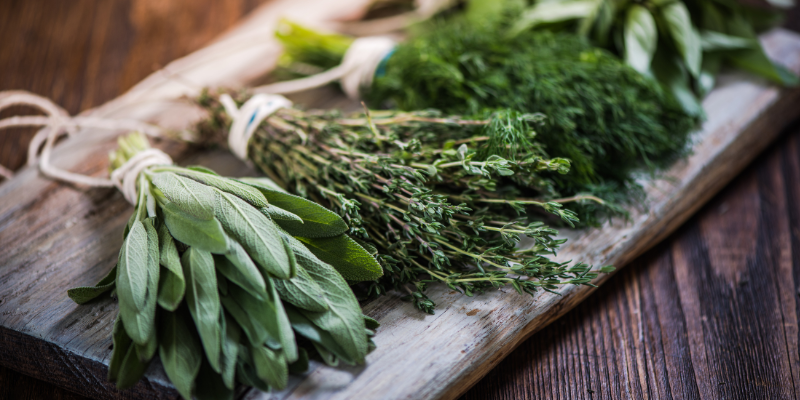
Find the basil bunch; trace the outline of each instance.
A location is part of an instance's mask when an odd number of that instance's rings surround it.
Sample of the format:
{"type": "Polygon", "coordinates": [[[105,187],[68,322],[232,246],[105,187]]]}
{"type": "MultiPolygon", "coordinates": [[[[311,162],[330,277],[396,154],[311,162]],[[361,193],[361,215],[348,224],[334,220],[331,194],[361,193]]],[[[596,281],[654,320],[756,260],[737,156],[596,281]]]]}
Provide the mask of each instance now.
{"type": "MultiPolygon", "coordinates": [[[[370,337],[378,323],[361,314],[361,310],[343,275],[349,280],[375,280],[383,274],[377,260],[344,233],[349,227],[338,215],[310,201],[285,193],[266,178],[231,179],[200,167],[183,168],[171,165],[147,167],[138,177],[139,194],[136,209],[126,227],[117,265],[97,286],[71,289],[68,296],[81,305],[112,289],[117,295],[120,310],[113,331],[113,351],[109,367],[109,379],[123,389],[136,383],[157,351],[168,377],[184,398],[232,398],[235,382],[266,390],[285,387],[290,371],[304,371],[307,366],[310,349],[328,363],[362,364],[371,346],[370,337]]],[[[112,156],[112,167],[117,167],[148,146],[145,137],[136,134],[120,139],[120,148],[112,156]]]]}

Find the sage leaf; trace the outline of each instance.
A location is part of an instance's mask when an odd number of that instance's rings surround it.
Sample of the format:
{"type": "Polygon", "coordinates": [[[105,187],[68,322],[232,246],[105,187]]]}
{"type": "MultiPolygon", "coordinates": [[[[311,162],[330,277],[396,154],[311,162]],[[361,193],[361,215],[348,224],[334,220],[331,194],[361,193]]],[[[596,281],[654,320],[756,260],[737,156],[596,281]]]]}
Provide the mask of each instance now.
{"type": "Polygon", "coordinates": [[[102,294],[114,288],[115,286],[115,281],[117,273],[117,266],[115,265],[104,278],[101,279],[95,286],[87,287],[80,287],[69,289],[67,292],[69,297],[77,304],[84,304],[96,298],[102,294]]]}
{"type": "Polygon", "coordinates": [[[299,265],[306,269],[313,280],[322,288],[329,306],[329,310],[322,312],[315,312],[300,310],[300,312],[320,328],[330,333],[343,352],[347,355],[346,359],[354,364],[363,363],[367,352],[367,337],[365,331],[365,323],[357,300],[342,276],[331,266],[321,261],[298,240],[294,238],[289,238],[299,265]]]}
{"type": "Polygon", "coordinates": [[[266,294],[266,287],[264,279],[260,272],[241,245],[235,241],[231,240],[229,252],[224,255],[218,255],[214,257],[217,270],[230,281],[244,289],[257,298],[262,299],[266,294]]]}
{"type": "Polygon", "coordinates": [[[193,165],[191,166],[187,166],[186,168],[190,170],[208,174],[216,176],[221,176],[214,171],[210,169],[200,165],[193,165]]]}
{"type": "Polygon", "coordinates": [[[160,319],[161,325],[159,332],[159,355],[167,375],[172,383],[184,399],[191,399],[195,379],[199,371],[202,360],[202,348],[198,338],[185,314],[185,308],[176,312],[165,312],[160,319]]]}
{"type": "Polygon", "coordinates": [[[224,312],[222,312],[220,320],[222,327],[221,331],[223,335],[221,339],[221,374],[224,385],[229,389],[234,389],[234,381],[241,333],[241,329],[234,319],[224,312]]]}
{"type": "Polygon", "coordinates": [[[349,364],[356,364],[357,360],[351,358],[349,354],[338,343],[332,334],[317,326],[299,310],[287,305],[286,311],[292,327],[297,334],[319,345],[324,348],[329,352],[344,360],[349,364]]]}
{"type": "Polygon", "coordinates": [[[717,75],[722,65],[722,55],[711,53],[705,55],[703,59],[703,64],[700,75],[697,80],[697,90],[699,98],[705,97],[714,87],[717,75]]]}
{"type": "Polygon", "coordinates": [[[170,311],[175,311],[182,300],[185,292],[185,281],[177,248],[165,224],[161,223],[158,230],[160,263],[162,266],[158,292],[158,304],[163,308],[170,311]]]}
{"type": "Polygon", "coordinates": [[[141,345],[135,344],[136,352],[138,357],[141,362],[146,362],[151,360],[158,348],[158,342],[155,328],[153,331],[145,344],[141,345]]]}
{"type": "Polygon", "coordinates": [[[291,220],[281,220],[275,219],[276,224],[293,236],[313,237],[328,237],[337,236],[344,233],[348,230],[348,226],[339,215],[318,204],[303,198],[286,193],[271,181],[265,178],[243,178],[242,181],[259,189],[269,201],[270,205],[289,212],[301,218],[302,222],[291,220]]]}
{"type": "Polygon", "coordinates": [[[129,348],[134,344],[125,331],[121,316],[119,314],[115,321],[112,332],[112,341],[113,345],[111,357],[109,363],[108,380],[112,382],[116,382],[119,374],[120,369],[129,348]]]}
{"type": "Polygon", "coordinates": [[[182,175],[237,197],[243,200],[257,208],[262,208],[267,206],[268,202],[262,193],[258,190],[248,185],[241,183],[234,179],[222,177],[194,170],[188,170],[184,169],[179,173],[182,175]]]}
{"type": "Polygon", "coordinates": [[[237,287],[230,287],[230,295],[222,298],[223,305],[226,309],[242,328],[250,341],[255,345],[266,344],[271,347],[284,349],[291,360],[295,360],[297,352],[293,334],[284,309],[271,282],[271,279],[265,279],[267,284],[267,296],[262,300],[257,299],[244,290],[237,287]]]}
{"type": "Polygon", "coordinates": [[[120,312],[127,333],[136,344],[145,345],[153,333],[155,320],[155,307],[157,300],[158,276],[159,275],[157,238],[150,218],[144,222],[136,221],[122,247],[118,263],[117,284],[117,290],[120,312]]]}
{"type": "Polygon", "coordinates": [[[325,311],[329,309],[324,293],[321,287],[313,280],[304,267],[298,264],[297,267],[297,274],[294,278],[287,280],[274,280],[273,282],[282,300],[302,309],[318,312],[325,311]]]}
{"type": "Polygon", "coordinates": [[[287,361],[281,351],[276,351],[262,345],[257,345],[252,347],[251,352],[254,366],[258,377],[266,382],[271,386],[280,390],[285,388],[288,381],[288,368],[287,361]]]}
{"type": "Polygon", "coordinates": [[[289,364],[288,368],[290,374],[301,374],[308,370],[309,364],[309,357],[307,351],[303,348],[299,348],[298,359],[290,364],[289,364]]]}
{"type": "Polygon", "coordinates": [[[688,11],[685,5],[681,1],[677,1],[668,4],[659,9],[659,13],[685,64],[690,73],[695,77],[699,76],[702,60],[702,49],[700,39],[698,34],[694,28],[688,11]]]}
{"type": "Polygon", "coordinates": [[[363,315],[364,321],[365,319],[365,324],[367,329],[373,330],[377,329],[380,325],[380,323],[376,320],[366,315],[363,315]]]}
{"type": "Polygon", "coordinates": [[[217,282],[213,259],[211,253],[191,246],[184,254],[181,260],[187,284],[185,297],[191,315],[195,323],[208,360],[214,370],[220,373],[220,335],[219,316],[221,311],[219,295],[217,291],[217,282]]]}
{"type": "Polygon", "coordinates": [[[637,4],[634,4],[629,7],[624,29],[625,51],[625,59],[626,63],[641,73],[646,73],[649,71],[651,62],[657,45],[657,30],[655,21],[649,11],[644,7],[637,4]]]}
{"type": "Polygon", "coordinates": [[[700,33],[702,48],[705,51],[732,50],[757,48],[759,45],[758,41],[752,39],[728,35],[718,32],[706,30],[700,33]]]}
{"type": "Polygon", "coordinates": [[[334,267],[341,275],[345,279],[351,281],[371,281],[380,278],[383,274],[383,270],[380,265],[374,257],[356,242],[346,235],[329,238],[313,238],[297,237],[318,259],[334,267]]]}
{"type": "Polygon", "coordinates": [[[671,94],[673,99],[688,113],[695,116],[703,115],[703,108],[691,89],[688,75],[681,64],[666,50],[658,49],[655,55],[654,60],[651,66],[652,71],[667,93],[671,94]]]}
{"type": "Polygon", "coordinates": [[[198,400],[233,400],[234,394],[233,390],[227,387],[220,375],[214,371],[212,367],[207,363],[203,363],[200,369],[196,382],[195,398],[198,400]]]}
{"type": "Polygon", "coordinates": [[[237,363],[236,377],[238,381],[244,385],[254,387],[265,392],[269,392],[271,389],[267,382],[258,377],[255,368],[252,364],[252,360],[249,356],[249,348],[240,345],[239,355],[241,360],[245,358],[248,360],[237,363]]]}
{"type": "Polygon", "coordinates": [[[286,252],[277,229],[272,221],[256,209],[237,197],[222,191],[217,191],[215,213],[225,230],[239,243],[244,247],[256,263],[267,273],[282,279],[287,279],[294,275],[294,266],[286,252]]]}
{"type": "Polygon", "coordinates": [[[164,216],[165,223],[171,235],[177,240],[190,246],[217,254],[221,254],[227,252],[229,243],[221,224],[217,219],[213,218],[209,220],[200,219],[184,212],[173,203],[166,203],[161,205],[164,216]]]}
{"type": "Polygon", "coordinates": [[[289,221],[293,221],[302,224],[303,220],[297,215],[272,205],[260,209],[261,212],[269,217],[274,220],[289,221]]]}
{"type": "Polygon", "coordinates": [[[161,172],[153,174],[152,183],[157,187],[170,202],[174,204],[183,211],[199,219],[208,220],[213,218],[214,213],[214,193],[213,189],[189,178],[183,177],[171,172],[161,172]]]}
{"type": "Polygon", "coordinates": [[[149,363],[140,361],[134,346],[130,346],[120,366],[117,381],[117,388],[122,389],[126,389],[136,384],[143,375],[149,363]]]}

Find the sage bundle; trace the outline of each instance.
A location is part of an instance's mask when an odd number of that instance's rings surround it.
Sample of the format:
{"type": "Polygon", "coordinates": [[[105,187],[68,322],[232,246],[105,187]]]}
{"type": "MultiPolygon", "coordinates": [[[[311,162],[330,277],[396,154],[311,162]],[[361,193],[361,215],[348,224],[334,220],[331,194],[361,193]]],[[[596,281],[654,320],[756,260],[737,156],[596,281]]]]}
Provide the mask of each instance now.
{"type": "MultiPolygon", "coordinates": [[[[570,162],[562,158],[548,158],[537,141],[535,129],[542,116],[502,111],[486,121],[442,116],[434,111],[406,112],[369,112],[363,116],[345,117],[335,111],[303,111],[289,107],[270,108],[281,98],[228,93],[206,95],[198,100],[211,116],[198,127],[199,137],[223,143],[228,129],[248,131],[244,156],[280,186],[338,212],[349,225],[352,237],[377,257],[385,273],[381,279],[352,287],[362,296],[379,296],[393,289],[407,294],[418,308],[432,314],[436,305],[424,294],[428,284],[440,282],[469,296],[493,287],[511,285],[517,292],[533,294],[540,290],[553,291],[563,284],[589,284],[600,273],[612,270],[608,267],[593,271],[589,265],[554,262],[550,257],[565,240],[555,238],[557,231],[545,225],[551,215],[569,225],[579,221],[576,215],[561,205],[570,202],[603,202],[592,195],[555,199],[554,178],[569,173],[570,162]],[[529,247],[522,250],[516,246],[524,237],[529,247]]],[[[358,278],[342,268],[338,269],[347,280],[358,278]]]]}
{"type": "Polygon", "coordinates": [[[80,305],[109,292],[118,299],[119,311],[113,330],[113,350],[109,366],[109,379],[122,388],[135,385],[157,353],[167,375],[183,398],[231,399],[236,382],[264,390],[285,388],[289,372],[304,372],[310,354],[316,354],[329,364],[361,364],[372,345],[370,338],[377,322],[362,315],[358,302],[339,270],[351,281],[374,280],[382,276],[382,269],[373,256],[347,235],[348,225],[336,214],[308,200],[288,194],[266,178],[224,178],[203,167],[177,167],[162,152],[150,148],[144,135],[133,134],[119,139],[119,148],[110,155],[113,180],[120,180],[124,196],[136,207],[125,229],[117,265],[96,286],[71,289],[67,294],[80,305]]]}

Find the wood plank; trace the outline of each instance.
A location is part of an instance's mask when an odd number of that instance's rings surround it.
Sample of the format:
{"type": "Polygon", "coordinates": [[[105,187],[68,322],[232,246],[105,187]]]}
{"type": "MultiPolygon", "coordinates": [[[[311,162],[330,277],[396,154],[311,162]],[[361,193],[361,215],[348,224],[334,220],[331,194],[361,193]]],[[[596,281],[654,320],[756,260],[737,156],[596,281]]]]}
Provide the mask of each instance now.
{"type": "MultiPolygon", "coordinates": [[[[377,349],[367,357],[367,366],[347,370],[330,368],[316,363],[305,376],[290,381],[290,388],[282,392],[269,394],[252,391],[247,399],[326,399],[381,398],[449,399],[458,397],[505,357],[522,341],[572,308],[593,291],[587,286],[566,286],[560,292],[561,296],[544,293],[534,299],[513,295],[508,288],[490,292],[473,300],[441,287],[431,288],[430,297],[440,306],[435,316],[422,315],[396,296],[386,296],[366,305],[364,311],[384,324],[375,338],[377,349]]],[[[800,95],[799,90],[781,90],[742,74],[733,74],[721,79],[721,83],[703,102],[709,117],[695,137],[694,154],[667,171],[665,178],[647,184],[648,204],[631,212],[630,222],[617,221],[601,230],[571,231],[567,235],[571,239],[559,254],[561,260],[577,260],[591,264],[624,266],[672,232],[738,173],[777,136],[783,127],[800,113],[797,106],[800,95]]],[[[764,44],[771,57],[795,71],[800,71],[800,36],[778,29],[764,37],[764,44]]],[[[609,371],[610,376],[618,378],[628,371],[609,371]]],[[[609,278],[605,276],[598,280],[598,285],[609,278]]]]}
{"type": "Polygon", "coordinates": [[[461,400],[539,399],[543,398],[608,399],[712,399],[721,398],[798,399],[798,389],[798,286],[800,282],[800,211],[796,205],[800,197],[800,124],[795,124],[788,133],[678,231],[614,277],[587,301],[525,342],[469,392],[461,400]]]}
{"type": "MultiPolygon", "coordinates": [[[[60,185],[45,181],[42,186],[38,186],[29,192],[27,187],[18,186],[10,192],[2,192],[7,185],[0,189],[0,199],[4,199],[11,198],[15,200],[20,200],[25,204],[21,207],[17,207],[18,204],[0,211],[0,240],[5,244],[7,240],[17,239],[18,244],[23,242],[16,236],[2,236],[7,229],[6,228],[16,227],[18,223],[28,223],[35,227],[33,236],[30,241],[31,245],[25,244],[30,248],[20,250],[15,253],[11,254],[17,261],[21,261],[19,265],[15,265],[16,269],[9,271],[19,274],[30,273],[22,268],[29,268],[35,270],[40,267],[37,273],[41,275],[42,269],[50,269],[51,271],[61,273],[61,269],[53,271],[52,263],[59,261],[63,261],[64,269],[68,269],[69,265],[77,264],[81,265],[81,271],[94,272],[98,272],[96,277],[83,276],[81,283],[90,281],[95,279],[102,275],[102,266],[106,269],[109,267],[108,260],[100,257],[99,261],[92,261],[100,246],[91,247],[97,243],[90,243],[74,237],[70,233],[68,234],[63,231],[63,227],[68,226],[74,227],[76,226],[83,230],[80,234],[99,234],[93,230],[97,224],[108,224],[109,221],[103,221],[103,219],[108,218],[112,221],[109,225],[115,225],[116,230],[112,229],[99,232],[104,238],[115,236],[114,232],[119,232],[123,223],[126,218],[120,219],[119,214],[127,214],[124,207],[124,203],[116,206],[116,213],[102,214],[103,215],[94,214],[96,207],[105,207],[114,208],[113,203],[121,203],[119,196],[110,192],[100,193],[104,191],[91,191],[100,194],[94,195],[91,193],[77,193],[69,189],[64,189],[60,185]],[[27,211],[35,211],[42,212],[44,211],[58,215],[60,217],[54,219],[55,225],[50,224],[50,215],[44,215],[32,216],[26,219],[20,216],[27,211]],[[36,192],[41,195],[49,195],[60,200],[67,201],[62,204],[55,201],[46,202],[41,200],[41,197],[32,196],[30,192],[36,192]],[[79,254],[71,254],[69,246],[76,243],[82,247],[79,254]],[[62,189],[77,194],[71,198],[58,192],[62,189]],[[15,223],[11,225],[11,219],[5,218],[14,213],[15,223]],[[3,197],[8,193],[13,193],[21,197],[3,197]],[[64,217],[64,215],[69,216],[76,216],[79,218],[73,219],[64,217]],[[65,254],[71,256],[68,258],[63,257],[65,254]],[[82,200],[87,204],[80,204],[82,200]],[[77,207],[70,207],[76,203],[77,207]],[[37,205],[37,199],[41,202],[37,205]],[[86,202],[88,196],[90,201],[86,202]],[[56,253],[55,256],[51,253],[56,253]]],[[[96,144],[91,147],[86,147],[86,143],[67,143],[62,153],[67,150],[76,151],[83,151],[83,155],[104,154],[105,146],[108,147],[107,143],[96,144]]],[[[32,292],[43,292],[56,290],[61,290],[60,295],[63,296],[63,289],[66,284],[62,281],[60,285],[50,286],[42,285],[41,280],[37,281],[26,281],[30,285],[26,288],[15,287],[25,293],[32,292]]],[[[23,303],[22,311],[10,307],[5,309],[12,313],[7,315],[15,315],[14,312],[18,312],[16,322],[25,320],[29,317],[38,317],[37,312],[41,313],[42,309],[35,309],[29,304],[23,303]]],[[[336,385],[340,380],[341,374],[321,373],[315,372],[309,376],[327,384],[336,385]]],[[[488,324],[495,322],[494,316],[490,316],[479,323],[485,326],[477,326],[469,323],[470,318],[464,317],[462,312],[461,317],[463,321],[462,326],[469,328],[486,330],[492,328],[488,324]]],[[[101,157],[95,160],[91,160],[82,166],[84,171],[94,171],[101,172],[104,168],[104,163],[101,157]]],[[[383,313],[389,314],[388,307],[392,307],[392,302],[396,302],[396,299],[387,299],[382,309],[380,304],[372,306],[371,311],[376,315],[383,313]]],[[[456,364],[455,374],[448,378],[446,373],[440,373],[441,379],[450,379],[448,385],[453,385],[453,377],[459,377],[458,373],[462,373],[458,369],[464,361],[456,360],[456,364]]],[[[447,363],[450,360],[444,360],[445,362],[431,365],[432,368],[438,368],[439,371],[445,371],[449,368],[447,363]]],[[[484,351],[489,349],[489,347],[481,348],[480,344],[463,350],[471,354],[476,351],[484,351]]],[[[113,249],[111,252],[115,254],[119,245],[118,241],[114,247],[112,242],[119,239],[107,240],[108,247],[113,249]]],[[[510,332],[494,332],[495,337],[499,337],[507,342],[507,336],[510,332]]],[[[486,299],[481,299],[476,303],[463,303],[467,305],[473,305],[482,303],[486,304],[492,297],[487,295],[486,299]]],[[[29,329],[28,333],[34,332],[39,326],[28,326],[24,328],[29,329]]],[[[118,115],[122,115],[118,108],[107,107],[106,110],[110,109],[118,115]]],[[[109,310],[99,310],[98,314],[114,314],[109,310]]],[[[81,274],[68,277],[65,281],[73,280],[81,274]]],[[[384,336],[388,335],[390,331],[387,328],[382,330],[384,336]]],[[[436,395],[428,390],[427,392],[420,392],[424,395],[436,395]]],[[[95,336],[107,338],[108,334],[101,333],[95,336]]],[[[100,325],[108,325],[108,321],[102,320],[102,316],[100,325]]],[[[488,361],[496,363],[499,358],[495,357],[488,361]]],[[[171,149],[172,153],[177,153],[181,149],[171,149]]],[[[217,160],[217,157],[210,156],[209,161],[217,160]]],[[[453,332],[454,327],[449,327],[447,332],[453,332]]],[[[26,171],[28,179],[32,177],[31,173],[26,171]]],[[[449,315],[458,314],[458,308],[449,315]]],[[[412,314],[418,315],[416,311],[412,311],[406,317],[412,314]]],[[[44,301],[49,301],[54,300],[53,298],[48,298],[44,301]]],[[[770,106],[774,106],[770,101],[766,101],[770,106]]],[[[68,339],[67,343],[73,342],[73,339],[68,339]]],[[[447,311],[454,311],[451,306],[447,311]]],[[[148,114],[143,110],[141,115],[148,114]]],[[[744,122],[749,124],[753,119],[744,122]]],[[[62,159],[63,162],[68,162],[68,159],[62,159]]],[[[0,204],[11,204],[5,201],[0,204]]],[[[509,318],[508,320],[515,322],[513,318],[509,318]]],[[[389,359],[383,359],[387,362],[392,361],[389,359]]],[[[0,253],[0,258],[6,254],[0,253]]],[[[399,386],[399,380],[394,383],[399,386]]],[[[767,125],[767,129],[774,125],[767,125]]],[[[63,307],[57,311],[64,311],[63,307]]],[[[535,311],[529,307],[528,311],[535,311]]],[[[482,315],[480,309],[477,314],[482,315]]],[[[564,309],[564,306],[555,306],[564,309]]],[[[423,324],[432,325],[427,323],[422,321],[423,324]]],[[[154,372],[151,370],[151,378],[154,372]]],[[[444,292],[443,296],[449,295],[444,292]]],[[[82,325],[76,324],[71,327],[82,325]]],[[[8,285],[4,285],[1,287],[8,287],[8,285]]],[[[490,337],[490,335],[486,335],[483,337],[490,337]]],[[[752,148],[747,150],[755,151],[752,148]]],[[[9,278],[5,283],[10,282],[9,278]]],[[[578,298],[573,295],[573,299],[578,298]]],[[[436,326],[441,328],[441,324],[436,326]]],[[[795,54],[798,54],[794,48],[795,54]]],[[[51,331],[46,334],[52,334],[51,331]]],[[[470,356],[461,356],[466,358],[470,356]]],[[[40,277],[44,278],[44,274],[40,277]]],[[[0,283],[4,283],[1,279],[0,283]]],[[[517,311],[525,309],[521,308],[517,311]]],[[[90,310],[93,312],[98,310],[90,310]]],[[[521,319],[525,319],[524,315],[521,319]]],[[[65,339],[63,337],[58,340],[65,339]]],[[[88,351],[84,349],[81,351],[88,351]]]]}

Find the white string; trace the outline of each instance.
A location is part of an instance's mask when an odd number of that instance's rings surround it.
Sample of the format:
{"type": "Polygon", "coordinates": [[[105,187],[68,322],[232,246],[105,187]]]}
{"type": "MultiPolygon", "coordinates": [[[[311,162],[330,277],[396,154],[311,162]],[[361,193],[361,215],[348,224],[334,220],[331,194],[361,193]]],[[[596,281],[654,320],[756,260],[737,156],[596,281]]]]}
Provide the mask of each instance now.
{"type": "MultiPolygon", "coordinates": [[[[112,130],[140,131],[150,136],[160,136],[162,129],[156,126],[133,120],[111,119],[78,116],[72,117],[63,109],[48,99],[25,91],[5,91],[0,93],[0,111],[15,105],[21,105],[34,107],[48,114],[44,116],[14,116],[0,120],[0,130],[16,127],[33,126],[43,126],[32,139],[28,149],[28,165],[33,165],[37,163],[42,174],[51,178],[72,183],[95,187],[110,187],[117,186],[122,190],[123,181],[118,182],[120,186],[110,179],[93,177],[70,172],[52,165],[50,159],[55,142],[61,135],[66,134],[72,136],[78,133],[80,128],[92,128],[112,130]],[[37,159],[41,146],[41,158],[37,159]]],[[[13,172],[0,165],[0,174],[7,179],[13,178],[13,172]]],[[[135,179],[131,179],[133,183],[135,189],[135,179]]],[[[161,161],[165,160],[162,156],[161,161]]]]}
{"type": "Polygon", "coordinates": [[[227,112],[233,121],[228,137],[228,147],[237,157],[243,160],[247,160],[247,147],[250,139],[254,132],[261,122],[273,114],[279,109],[292,107],[292,102],[280,95],[272,94],[258,94],[252,97],[238,109],[233,99],[227,94],[220,95],[220,101],[227,112]]]}
{"type": "Polygon", "coordinates": [[[122,165],[111,173],[110,180],[122,193],[125,199],[135,207],[138,196],[136,184],[139,174],[147,168],[156,165],[171,165],[173,162],[169,155],[158,149],[151,148],[141,151],[132,157],[122,165]]]}
{"type": "Polygon", "coordinates": [[[279,82],[258,87],[253,89],[254,93],[284,94],[297,92],[319,87],[339,79],[343,90],[351,99],[360,99],[360,89],[369,87],[373,80],[376,70],[385,57],[391,53],[396,45],[396,41],[384,36],[373,36],[355,39],[346,52],[340,65],[316,75],[294,80],[279,82]]]}

